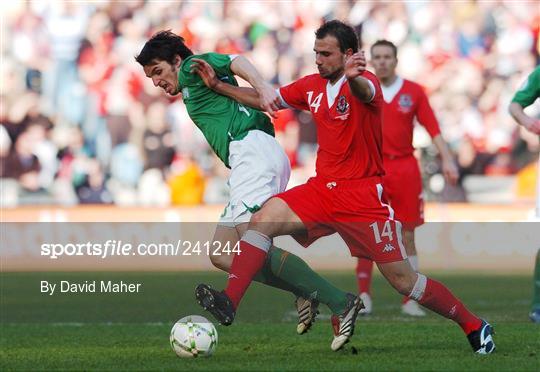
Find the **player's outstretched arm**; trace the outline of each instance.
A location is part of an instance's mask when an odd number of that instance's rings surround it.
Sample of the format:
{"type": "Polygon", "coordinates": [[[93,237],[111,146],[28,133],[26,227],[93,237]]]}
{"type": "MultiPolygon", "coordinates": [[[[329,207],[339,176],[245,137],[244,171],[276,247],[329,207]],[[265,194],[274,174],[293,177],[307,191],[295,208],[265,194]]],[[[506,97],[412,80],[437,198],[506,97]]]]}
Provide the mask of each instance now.
{"type": "Polygon", "coordinates": [[[267,111],[270,115],[275,116],[275,112],[280,109],[280,99],[275,90],[271,85],[264,80],[256,68],[248,59],[241,55],[238,55],[231,63],[230,67],[232,72],[243,79],[249,82],[250,84],[259,94],[260,104],[264,111],[267,111]]]}
{"type": "Polygon", "coordinates": [[[260,103],[259,95],[255,89],[246,87],[239,87],[223,82],[218,79],[214,70],[206,61],[200,59],[192,58],[191,72],[199,75],[206,86],[218,93],[227,96],[240,103],[262,111],[264,110],[260,103]]]}
{"type": "Polygon", "coordinates": [[[525,114],[524,109],[520,104],[516,102],[512,102],[509,106],[509,112],[516,122],[517,122],[522,126],[531,132],[540,135],[540,120],[531,117],[525,114]]]}
{"type": "Polygon", "coordinates": [[[437,134],[433,139],[433,143],[437,148],[441,157],[443,174],[447,182],[453,185],[456,184],[459,177],[459,172],[453,156],[448,147],[446,143],[440,134],[437,134]]]}
{"type": "Polygon", "coordinates": [[[348,58],[345,64],[345,74],[352,92],[354,96],[363,102],[368,103],[373,99],[374,94],[372,86],[368,80],[360,76],[366,69],[367,62],[363,51],[354,54],[348,58]]]}

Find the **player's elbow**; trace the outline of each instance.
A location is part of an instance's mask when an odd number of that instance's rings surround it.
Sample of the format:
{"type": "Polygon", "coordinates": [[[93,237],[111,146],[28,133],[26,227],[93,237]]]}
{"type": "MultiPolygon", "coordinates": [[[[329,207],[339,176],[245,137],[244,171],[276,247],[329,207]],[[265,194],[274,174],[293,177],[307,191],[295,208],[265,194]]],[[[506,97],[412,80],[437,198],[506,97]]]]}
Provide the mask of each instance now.
{"type": "Polygon", "coordinates": [[[523,107],[517,103],[512,101],[508,107],[508,111],[511,116],[515,117],[518,113],[523,111],[523,107]]]}
{"type": "Polygon", "coordinates": [[[368,87],[362,90],[360,100],[365,103],[368,103],[372,101],[374,97],[374,94],[372,90],[368,87]]]}
{"type": "Polygon", "coordinates": [[[230,65],[230,68],[232,72],[236,75],[240,76],[239,74],[243,73],[242,72],[242,66],[246,66],[245,65],[248,61],[246,57],[242,55],[236,55],[232,61],[230,65]]]}

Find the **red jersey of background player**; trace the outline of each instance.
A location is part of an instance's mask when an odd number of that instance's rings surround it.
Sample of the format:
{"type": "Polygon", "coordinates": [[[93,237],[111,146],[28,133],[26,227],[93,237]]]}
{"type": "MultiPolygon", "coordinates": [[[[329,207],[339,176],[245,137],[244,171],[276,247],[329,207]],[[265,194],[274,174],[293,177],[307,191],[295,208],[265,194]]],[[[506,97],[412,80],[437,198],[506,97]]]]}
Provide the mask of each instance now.
{"type": "Polygon", "coordinates": [[[438,122],[431,108],[427,97],[420,85],[411,81],[398,77],[393,84],[387,87],[382,87],[384,95],[383,112],[383,152],[385,156],[392,157],[402,157],[410,155],[414,152],[413,141],[413,126],[414,116],[424,126],[431,137],[432,138],[440,133],[438,122]]]}
{"type": "Polygon", "coordinates": [[[311,111],[316,125],[319,146],[316,165],[317,176],[333,180],[348,179],[356,179],[383,175],[382,144],[382,129],[381,112],[383,99],[379,82],[375,75],[365,70],[362,76],[371,82],[375,91],[373,99],[368,103],[363,103],[353,95],[344,76],[333,85],[318,74],[309,75],[281,88],[279,92],[285,104],[298,109],[311,111]]]}

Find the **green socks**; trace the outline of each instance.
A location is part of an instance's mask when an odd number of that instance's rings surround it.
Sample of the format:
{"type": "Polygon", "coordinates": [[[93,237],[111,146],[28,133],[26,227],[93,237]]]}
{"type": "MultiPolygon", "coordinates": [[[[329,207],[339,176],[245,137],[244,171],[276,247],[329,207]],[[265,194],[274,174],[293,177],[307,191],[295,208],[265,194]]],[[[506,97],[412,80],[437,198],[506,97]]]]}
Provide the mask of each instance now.
{"type": "Polygon", "coordinates": [[[347,305],[347,300],[346,293],[337,288],[330,283],[315,272],[299,257],[291,253],[276,247],[272,247],[269,252],[263,268],[254,279],[265,284],[292,292],[297,296],[314,299],[325,304],[331,309],[334,314],[339,314],[343,313],[347,305]]]}
{"type": "Polygon", "coordinates": [[[293,293],[297,297],[307,297],[304,293],[294,286],[286,282],[273,274],[269,262],[269,257],[267,256],[265,263],[261,270],[257,273],[253,279],[258,282],[286,291],[293,293]]]}
{"type": "Polygon", "coordinates": [[[533,310],[538,309],[540,309],[540,249],[539,249],[536,256],[535,268],[533,281],[533,297],[532,308],[533,310]]]}

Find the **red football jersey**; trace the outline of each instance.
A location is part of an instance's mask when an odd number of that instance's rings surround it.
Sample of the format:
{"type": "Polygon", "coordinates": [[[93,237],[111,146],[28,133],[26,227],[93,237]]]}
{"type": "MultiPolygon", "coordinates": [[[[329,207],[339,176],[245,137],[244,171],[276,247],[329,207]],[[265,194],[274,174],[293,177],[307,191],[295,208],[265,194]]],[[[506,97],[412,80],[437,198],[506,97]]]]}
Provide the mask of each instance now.
{"type": "Polygon", "coordinates": [[[383,99],[379,82],[375,75],[367,71],[362,76],[370,80],[375,88],[375,95],[371,103],[363,103],[353,95],[345,78],[336,83],[342,85],[331,88],[329,81],[315,74],[304,77],[280,89],[280,93],[285,103],[294,108],[311,111],[317,128],[317,134],[319,147],[317,155],[316,168],[317,175],[331,179],[356,179],[384,175],[382,156],[382,123],[381,114],[383,99]],[[332,90],[336,91],[340,89],[332,103],[332,90]]]}
{"type": "Polygon", "coordinates": [[[397,92],[390,102],[386,102],[389,97],[385,97],[383,105],[383,151],[385,156],[400,157],[412,154],[414,150],[413,143],[413,138],[414,118],[416,117],[420,124],[424,126],[432,138],[440,133],[439,125],[430,105],[427,97],[420,85],[408,80],[398,78],[394,84],[402,84],[397,92]]]}

